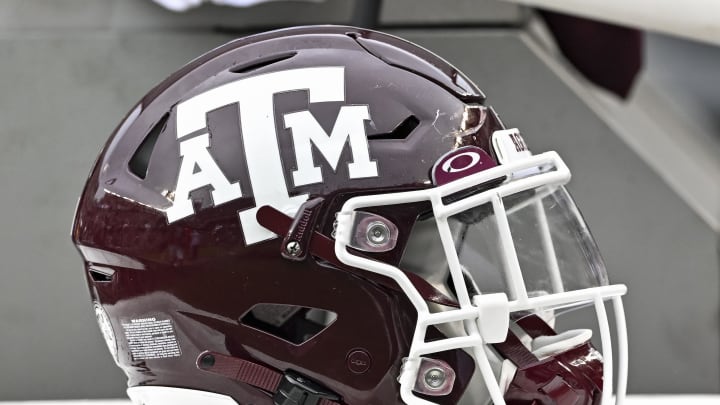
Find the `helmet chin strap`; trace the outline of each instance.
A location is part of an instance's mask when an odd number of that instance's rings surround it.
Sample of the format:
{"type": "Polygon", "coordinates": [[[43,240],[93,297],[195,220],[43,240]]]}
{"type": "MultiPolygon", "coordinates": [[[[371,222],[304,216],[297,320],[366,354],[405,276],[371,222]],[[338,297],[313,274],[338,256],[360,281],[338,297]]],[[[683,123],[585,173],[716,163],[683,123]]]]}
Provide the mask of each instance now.
{"type": "Polygon", "coordinates": [[[587,405],[597,404],[601,399],[603,387],[603,371],[602,356],[590,343],[592,331],[584,329],[572,330],[557,334],[543,319],[536,315],[530,315],[515,321],[516,325],[531,339],[531,349],[527,348],[513,331],[509,330],[505,342],[492,345],[496,351],[511,362],[516,368],[511,379],[509,374],[513,372],[513,367],[504,364],[500,378],[500,385],[505,391],[505,401],[507,405],[524,404],[531,400],[538,404],[564,404],[587,405]]]}
{"type": "MultiPolygon", "coordinates": [[[[489,335],[499,335],[499,328],[490,327],[487,332],[480,328],[486,339],[492,341],[505,340],[492,346],[495,350],[486,349],[487,356],[507,405],[518,403],[525,404],[524,399],[530,397],[536,400],[536,404],[571,404],[587,405],[596,404],[600,399],[602,388],[602,365],[600,355],[589,343],[593,332],[588,329],[570,330],[559,334],[551,327],[553,310],[522,316],[505,313],[504,322],[491,319],[493,313],[502,314],[503,310],[492,310],[494,297],[505,294],[475,295],[474,301],[480,307],[490,310],[482,318],[493,324],[506,324],[502,328],[503,337],[495,338],[489,335]],[[576,362],[589,363],[590,367],[565,366],[576,362]],[[545,367],[550,367],[551,373],[547,372],[545,367]],[[558,366],[563,371],[557,372],[558,366]]],[[[476,405],[488,400],[490,395],[483,381],[478,380],[469,386],[459,405],[476,405]]],[[[451,322],[435,326],[447,336],[465,336],[465,331],[461,322],[451,322]]],[[[432,285],[449,296],[454,296],[447,284],[447,272],[439,272],[432,285]]],[[[478,294],[474,279],[468,274],[465,279],[469,291],[478,294]]],[[[428,304],[432,312],[446,311],[450,309],[436,304],[428,304]]]]}
{"type": "Polygon", "coordinates": [[[309,404],[326,405],[340,405],[341,400],[338,395],[305,377],[289,370],[283,373],[251,361],[215,352],[205,351],[198,356],[196,363],[199,370],[223,376],[252,386],[273,394],[273,403],[277,405],[309,404]]]}

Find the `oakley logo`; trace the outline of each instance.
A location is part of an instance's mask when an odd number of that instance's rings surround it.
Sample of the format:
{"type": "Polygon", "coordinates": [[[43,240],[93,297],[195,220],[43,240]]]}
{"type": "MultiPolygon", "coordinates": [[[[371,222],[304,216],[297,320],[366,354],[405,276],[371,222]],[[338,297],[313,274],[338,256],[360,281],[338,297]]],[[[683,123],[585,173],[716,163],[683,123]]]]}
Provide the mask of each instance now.
{"type": "Polygon", "coordinates": [[[464,171],[469,169],[475,166],[481,162],[481,157],[479,153],[475,151],[467,151],[469,152],[460,153],[452,156],[444,162],[442,166],[442,170],[448,173],[454,173],[464,171]]]}
{"type": "Polygon", "coordinates": [[[466,146],[451,151],[442,156],[435,164],[432,170],[432,179],[434,184],[438,185],[442,185],[479,172],[495,166],[496,165],[492,158],[481,148],[474,146],[466,146]]]}
{"type": "MultiPolygon", "coordinates": [[[[309,102],[345,102],[344,67],[318,67],[296,69],[270,73],[243,79],[214,88],[177,105],[177,139],[195,135],[180,142],[180,154],[182,158],[172,206],[166,210],[167,220],[171,223],[194,214],[190,192],[205,187],[211,187],[214,206],[248,195],[254,196],[256,207],[240,211],[239,217],[247,245],[278,236],[257,223],[256,212],[262,205],[270,205],[283,212],[294,213],[308,198],[307,194],[290,197],[287,189],[278,145],[273,97],[277,93],[296,91],[308,91],[309,102]],[[239,109],[243,143],[252,190],[242,190],[238,182],[230,183],[209,152],[210,141],[206,120],[207,112],[236,103],[239,109]]],[[[323,182],[323,172],[313,159],[312,144],[335,172],[345,145],[349,145],[353,160],[347,163],[350,180],[378,176],[377,163],[370,158],[364,121],[370,120],[368,105],[346,105],[341,108],[330,134],[325,132],[309,110],[283,114],[283,124],[291,131],[297,169],[292,172],[293,183],[295,187],[323,182]]]]}

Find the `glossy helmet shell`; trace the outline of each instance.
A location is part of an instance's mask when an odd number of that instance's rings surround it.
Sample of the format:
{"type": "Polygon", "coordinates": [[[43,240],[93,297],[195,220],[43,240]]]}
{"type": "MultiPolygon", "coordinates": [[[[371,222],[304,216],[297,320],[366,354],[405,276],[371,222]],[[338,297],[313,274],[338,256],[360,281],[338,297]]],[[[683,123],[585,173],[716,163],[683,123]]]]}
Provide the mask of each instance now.
{"type": "MultiPolygon", "coordinates": [[[[208,350],[251,361],[279,371],[293,369],[340,395],[346,404],[399,403],[397,376],[414,328],[416,313],[404,295],[388,281],[347,272],[311,255],[301,262],[282,258],[282,237],[246,245],[238,212],[255,206],[237,103],[207,112],[208,151],[229,181],[242,187],[243,197],[214,206],[209,186],[191,192],[194,214],[170,223],[165,212],[172,204],[181,161],[177,132],[178,104],[217,86],[257,75],[307,67],[332,66],[345,68],[345,101],[334,103],[310,103],[306,90],[274,95],[275,126],[278,144],[287,193],[325,199],[314,230],[331,237],[334,214],[349,196],[431,187],[430,170],[434,162],[450,150],[465,145],[479,146],[495,159],[489,144],[490,134],[503,127],[491,109],[475,131],[468,132],[468,106],[481,106],[485,97],[463,74],[435,55],[409,42],[381,33],[349,27],[318,26],[289,29],[252,36],[226,44],[189,63],[148,93],[116,129],[96,162],[79,202],[71,237],[84,258],[87,281],[94,305],[107,315],[104,330],[119,365],[129,377],[129,386],[150,385],[180,387],[223,393],[242,403],[269,404],[273,402],[266,391],[197,368],[197,356],[208,350]],[[342,105],[367,105],[371,119],[365,122],[370,158],[377,163],[377,177],[349,179],[348,166],[353,153],[346,143],[335,168],[313,148],[313,162],[322,169],[323,182],[295,187],[290,173],[297,167],[291,132],[282,121],[283,114],[307,109],[329,133],[342,105]],[[257,303],[285,304],[336,312],[337,318],[328,328],[302,344],[295,344],[242,323],[241,318],[257,303]],[[136,318],[170,319],[181,355],[155,359],[134,359],[126,338],[126,324],[136,318]],[[348,355],[359,348],[368,355],[369,368],[360,374],[349,365],[348,355]]],[[[400,227],[398,247],[377,257],[397,265],[417,212],[393,212],[392,207],[382,212],[400,227]]],[[[459,354],[449,361],[467,376],[472,373],[473,364],[459,354]]],[[[464,387],[460,382],[452,395],[457,398],[464,387]]]]}

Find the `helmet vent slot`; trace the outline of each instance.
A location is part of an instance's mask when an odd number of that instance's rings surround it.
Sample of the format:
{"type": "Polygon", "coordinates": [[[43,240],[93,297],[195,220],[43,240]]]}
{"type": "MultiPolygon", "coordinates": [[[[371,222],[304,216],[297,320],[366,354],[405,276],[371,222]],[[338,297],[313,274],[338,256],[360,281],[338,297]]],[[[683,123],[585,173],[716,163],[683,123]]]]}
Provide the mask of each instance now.
{"type": "Polygon", "coordinates": [[[412,115],[405,119],[394,128],[390,133],[374,134],[369,134],[367,139],[374,140],[403,140],[407,139],[412,132],[419,126],[420,122],[418,118],[412,115]]]}
{"type": "Polygon", "coordinates": [[[232,73],[242,74],[250,72],[273,64],[285,60],[289,59],[295,56],[298,53],[294,51],[292,52],[287,52],[279,54],[270,55],[266,57],[256,59],[252,63],[235,66],[228,70],[232,73]]]}
{"type": "Polygon", "coordinates": [[[245,325],[269,334],[296,345],[301,345],[319,334],[337,319],[337,313],[320,309],[284,304],[273,304],[261,303],[254,306],[239,320],[245,325]]]}
{"type": "Polygon", "coordinates": [[[159,136],[165,129],[169,117],[169,113],[166,113],[153,127],[128,162],[128,167],[131,172],[142,180],[146,179],[150,158],[154,149],[159,136]]]}
{"type": "Polygon", "coordinates": [[[112,269],[104,267],[93,266],[88,269],[91,277],[95,282],[108,282],[112,281],[115,271],[112,269]]]}

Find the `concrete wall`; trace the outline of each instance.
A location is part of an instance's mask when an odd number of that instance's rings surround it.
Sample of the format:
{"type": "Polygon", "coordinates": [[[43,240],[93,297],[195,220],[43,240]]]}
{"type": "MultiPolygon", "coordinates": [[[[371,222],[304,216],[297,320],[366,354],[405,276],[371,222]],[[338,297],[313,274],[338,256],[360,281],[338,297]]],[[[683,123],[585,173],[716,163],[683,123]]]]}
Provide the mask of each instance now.
{"type": "MultiPolygon", "coordinates": [[[[0,400],[123,397],[125,378],[114,366],[95,323],[81,271],[80,260],[69,240],[70,223],[77,197],[99,149],[122,116],[152,86],[192,58],[235,37],[213,29],[218,27],[249,31],[261,27],[318,22],[350,23],[356,15],[353,0],[332,0],[324,4],[274,3],[243,11],[204,7],[189,14],[175,15],[145,0],[6,0],[0,3],[0,183],[4,191],[0,213],[0,256],[3,260],[0,294],[0,400]]],[[[571,188],[603,250],[613,280],[627,283],[631,290],[626,303],[631,330],[631,392],[720,392],[720,340],[718,336],[718,259],[715,234],[642,162],[530,51],[515,29],[479,29],[467,25],[518,24],[519,9],[497,9],[486,1],[487,12],[461,19],[448,18],[444,26],[460,21],[465,28],[441,31],[419,28],[394,32],[425,45],[453,62],[477,82],[509,125],[522,128],[533,150],[555,149],[562,153],[575,174],[571,188]]],[[[421,24],[431,20],[421,8],[406,8],[406,19],[398,11],[411,0],[386,2],[380,21],[405,26],[421,24]]],[[[459,11],[470,2],[452,0],[459,11]]]]}

